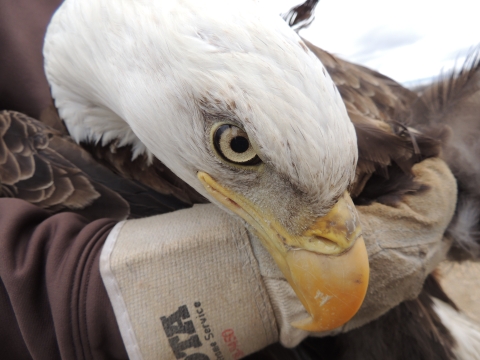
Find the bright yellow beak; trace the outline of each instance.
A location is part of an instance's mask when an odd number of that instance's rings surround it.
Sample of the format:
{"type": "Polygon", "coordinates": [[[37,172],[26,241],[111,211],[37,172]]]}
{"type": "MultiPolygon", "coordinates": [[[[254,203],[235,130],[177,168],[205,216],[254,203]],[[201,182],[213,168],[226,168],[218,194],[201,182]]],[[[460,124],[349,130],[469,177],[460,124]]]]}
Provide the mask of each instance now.
{"type": "Polygon", "coordinates": [[[352,200],[346,192],[326,216],[317,219],[302,235],[291,235],[272,215],[262,213],[247,199],[220,185],[207,174],[199,171],[198,177],[209,193],[222,204],[248,222],[254,229],[256,234],[275,261],[307,311],[312,316],[291,325],[301,329],[312,332],[331,330],[344,324],[352,318],[361,306],[368,287],[369,271],[368,256],[358,223],[358,216],[352,200]]]}

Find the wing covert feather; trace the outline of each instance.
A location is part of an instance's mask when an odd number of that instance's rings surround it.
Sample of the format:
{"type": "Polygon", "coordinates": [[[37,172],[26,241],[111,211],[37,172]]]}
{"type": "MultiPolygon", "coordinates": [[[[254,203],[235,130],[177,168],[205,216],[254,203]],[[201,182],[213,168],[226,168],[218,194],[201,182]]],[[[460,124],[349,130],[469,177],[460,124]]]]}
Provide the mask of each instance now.
{"type": "Polygon", "coordinates": [[[409,193],[413,193],[422,189],[420,185],[415,183],[411,169],[414,164],[426,158],[439,155],[440,146],[438,141],[409,126],[412,116],[412,107],[420,100],[416,93],[405,88],[391,79],[372,70],[349,62],[336,57],[329,53],[304,40],[306,45],[322,62],[336,85],[345,104],[347,111],[356,131],[359,154],[355,180],[350,189],[352,196],[357,204],[366,204],[376,201],[394,204],[400,200],[402,195],[409,193]]]}
{"type": "MultiPolygon", "coordinates": [[[[96,185],[87,175],[57,152],[51,145],[51,139],[60,138],[66,136],[36,120],[18,112],[8,111],[0,111],[0,166],[1,196],[21,198],[38,206],[53,212],[82,209],[97,205],[104,200],[100,198],[100,194],[96,189],[96,185]]],[[[128,215],[128,204],[119,196],[113,193],[111,199],[116,198],[109,204],[113,209],[103,214],[103,217],[124,218],[128,215]]]]}

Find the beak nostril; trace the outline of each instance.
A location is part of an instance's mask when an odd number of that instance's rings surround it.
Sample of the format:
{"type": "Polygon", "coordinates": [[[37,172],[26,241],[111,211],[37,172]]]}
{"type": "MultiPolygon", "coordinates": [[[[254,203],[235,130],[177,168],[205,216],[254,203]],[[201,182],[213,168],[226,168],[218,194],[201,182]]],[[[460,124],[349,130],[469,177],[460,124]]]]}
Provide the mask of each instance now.
{"type": "Polygon", "coordinates": [[[333,241],[328,239],[321,236],[313,236],[308,240],[311,242],[317,241],[321,241],[325,243],[325,244],[338,245],[333,241]]]}
{"type": "Polygon", "coordinates": [[[307,241],[310,243],[317,243],[319,242],[323,244],[324,248],[329,250],[332,251],[337,250],[342,248],[335,242],[331,240],[321,236],[315,235],[310,236],[307,241]]]}

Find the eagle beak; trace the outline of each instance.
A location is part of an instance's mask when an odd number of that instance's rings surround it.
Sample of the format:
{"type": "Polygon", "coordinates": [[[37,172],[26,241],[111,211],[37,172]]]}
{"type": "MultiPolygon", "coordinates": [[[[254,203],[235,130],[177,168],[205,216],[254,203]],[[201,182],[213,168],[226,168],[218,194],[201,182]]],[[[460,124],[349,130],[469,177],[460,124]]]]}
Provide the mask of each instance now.
{"type": "Polygon", "coordinates": [[[200,171],[197,176],[208,192],[218,201],[242,218],[252,226],[263,245],[270,253],[310,316],[291,325],[310,332],[320,332],[334,329],[346,323],[356,314],[362,303],[367,291],[369,275],[368,257],[355,207],[347,191],[327,214],[315,220],[302,235],[291,235],[273,216],[261,212],[251,201],[219,184],[206,173],[200,171]]]}

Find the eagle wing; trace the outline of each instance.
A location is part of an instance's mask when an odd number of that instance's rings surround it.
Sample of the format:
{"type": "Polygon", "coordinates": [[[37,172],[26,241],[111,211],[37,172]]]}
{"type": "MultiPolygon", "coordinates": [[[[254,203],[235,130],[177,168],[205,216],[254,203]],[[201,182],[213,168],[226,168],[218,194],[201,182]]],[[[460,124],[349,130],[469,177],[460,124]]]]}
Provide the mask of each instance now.
{"type": "Polygon", "coordinates": [[[91,220],[106,217],[120,220],[130,217],[142,217],[169,212],[190,206],[174,196],[162,194],[139,182],[116,174],[93,158],[85,149],[73,142],[69,136],[62,131],[62,125],[56,118],[56,112],[48,111],[48,116],[42,116],[43,122],[14,111],[0,111],[0,196],[20,198],[54,213],[65,211],[72,211],[80,214],[91,220]]]}
{"type": "MultiPolygon", "coordinates": [[[[54,212],[66,209],[83,209],[90,206],[101,197],[101,193],[87,177],[74,165],[53,149],[51,143],[58,134],[55,130],[25,115],[15,112],[1,111],[0,116],[0,175],[2,188],[1,192],[3,197],[17,197],[54,212]]],[[[119,200],[125,209],[122,199],[119,200]]]]}

